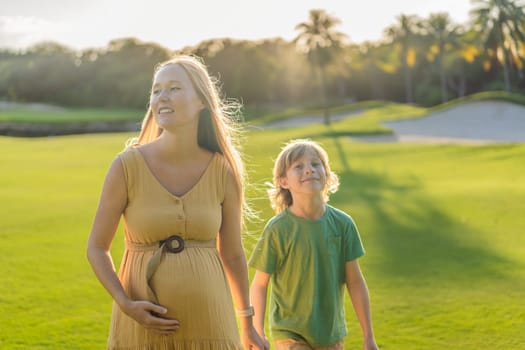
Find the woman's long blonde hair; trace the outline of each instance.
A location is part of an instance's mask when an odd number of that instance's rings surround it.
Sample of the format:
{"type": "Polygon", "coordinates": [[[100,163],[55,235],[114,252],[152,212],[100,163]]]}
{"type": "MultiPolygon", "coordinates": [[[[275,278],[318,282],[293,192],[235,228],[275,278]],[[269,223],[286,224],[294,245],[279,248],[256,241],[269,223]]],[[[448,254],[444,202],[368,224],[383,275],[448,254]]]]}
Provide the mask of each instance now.
{"type": "MultiPolygon", "coordinates": [[[[205,107],[199,116],[198,135],[198,142],[199,146],[210,151],[222,154],[228,162],[235,177],[241,201],[245,207],[244,192],[245,168],[238,147],[238,130],[235,126],[235,117],[239,115],[240,105],[237,101],[220,99],[218,81],[212,78],[209,74],[206,67],[200,58],[193,56],[181,55],[159,64],[155,67],[154,75],[161,69],[169,65],[178,65],[187,73],[198,96],[205,107]]],[[[130,143],[137,145],[142,145],[153,141],[159,137],[162,132],[155,119],[150,105],[142,122],[140,135],[130,143]]]]}
{"type": "Polygon", "coordinates": [[[326,174],[326,181],[325,186],[322,192],[325,203],[329,201],[329,194],[337,192],[339,185],[339,179],[336,173],[331,170],[329,163],[329,157],[325,150],[317,143],[308,139],[296,139],[288,142],[282,149],[275,161],[273,172],[273,183],[268,191],[271,204],[276,213],[280,213],[293,204],[293,199],[290,191],[281,186],[280,179],[285,176],[287,171],[291,165],[308,151],[315,153],[320,159],[326,174]]]}

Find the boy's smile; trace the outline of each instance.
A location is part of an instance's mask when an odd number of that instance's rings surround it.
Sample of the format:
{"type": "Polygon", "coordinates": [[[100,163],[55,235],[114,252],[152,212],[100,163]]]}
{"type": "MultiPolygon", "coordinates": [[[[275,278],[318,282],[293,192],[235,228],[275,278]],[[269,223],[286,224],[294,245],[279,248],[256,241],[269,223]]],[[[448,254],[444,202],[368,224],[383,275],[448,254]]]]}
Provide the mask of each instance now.
{"type": "Polygon", "coordinates": [[[318,155],[315,152],[307,151],[289,166],[285,174],[281,179],[281,186],[289,190],[292,194],[297,193],[305,192],[313,194],[321,194],[325,188],[326,182],[326,173],[322,162],[318,155]]]}

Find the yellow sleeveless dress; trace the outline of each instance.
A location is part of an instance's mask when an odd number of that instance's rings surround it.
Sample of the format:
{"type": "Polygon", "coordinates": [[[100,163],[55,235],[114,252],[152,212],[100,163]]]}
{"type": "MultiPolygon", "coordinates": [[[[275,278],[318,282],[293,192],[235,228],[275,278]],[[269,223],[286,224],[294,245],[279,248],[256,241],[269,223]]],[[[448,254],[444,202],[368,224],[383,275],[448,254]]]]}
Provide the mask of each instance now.
{"type": "Polygon", "coordinates": [[[216,239],[221,223],[221,212],[228,168],[226,160],[219,154],[214,155],[197,184],[182,196],[175,196],[160,184],[148,167],[140,151],[135,148],[130,148],[119,154],[126,178],[128,194],[128,203],[123,216],[125,233],[126,247],[119,271],[119,277],[125,290],[133,300],[150,300],[168,308],[167,316],[180,321],[180,329],[172,336],[159,335],[146,329],[125,314],[114,303],[107,349],[148,350],[166,349],[219,350],[242,349],[237,326],[230,290],[216,246],[207,244],[189,246],[179,253],[164,252],[149,284],[156,294],[157,300],[148,299],[148,284],[145,273],[152,257],[159,254],[158,242],[176,234],[186,240],[209,242],[216,239]]]}

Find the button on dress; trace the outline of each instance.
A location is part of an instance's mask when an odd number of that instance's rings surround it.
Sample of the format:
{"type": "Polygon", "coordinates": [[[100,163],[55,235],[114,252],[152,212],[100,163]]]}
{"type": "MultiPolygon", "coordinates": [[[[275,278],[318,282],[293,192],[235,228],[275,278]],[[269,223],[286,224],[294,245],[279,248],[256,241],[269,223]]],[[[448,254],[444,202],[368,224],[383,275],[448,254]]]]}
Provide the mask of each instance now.
{"type": "Polygon", "coordinates": [[[139,150],[131,147],[119,154],[124,171],[128,194],[128,203],[123,214],[126,245],[119,272],[119,278],[128,296],[134,300],[148,300],[148,284],[145,277],[148,263],[158,249],[158,242],[174,235],[200,243],[186,248],[180,253],[165,252],[150,281],[150,285],[156,295],[159,304],[169,309],[165,316],[179,320],[181,328],[172,335],[160,335],[148,330],[129,317],[114,302],[111,322],[108,349],[138,350],[143,349],[191,349],[195,350],[232,349],[242,349],[239,337],[231,294],[224,270],[214,241],[217,237],[222,217],[222,205],[228,173],[228,164],[222,155],[215,153],[198,182],[182,196],[175,196],[162,186],[151,171],[139,150]]]}

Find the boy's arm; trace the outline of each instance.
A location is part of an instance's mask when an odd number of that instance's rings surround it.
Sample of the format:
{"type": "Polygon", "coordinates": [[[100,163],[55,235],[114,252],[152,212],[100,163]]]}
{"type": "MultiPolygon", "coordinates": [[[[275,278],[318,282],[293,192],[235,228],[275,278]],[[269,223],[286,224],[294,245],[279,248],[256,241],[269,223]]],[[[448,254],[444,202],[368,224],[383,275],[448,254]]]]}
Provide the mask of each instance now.
{"type": "Polygon", "coordinates": [[[254,322],[254,326],[259,335],[263,340],[265,344],[265,348],[269,350],[269,344],[267,339],[265,335],[265,331],[264,324],[266,307],[267,293],[268,286],[271,275],[262,271],[256,270],[255,275],[252,282],[250,290],[251,301],[255,312],[253,322],[254,322]]]}
{"type": "Polygon", "coordinates": [[[368,350],[378,350],[378,348],[374,337],[371,316],[368,289],[366,283],[359,266],[357,259],[346,262],[345,268],[346,274],[346,284],[353,306],[355,312],[360,324],[363,334],[363,349],[368,350]]]}

